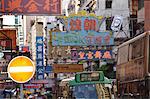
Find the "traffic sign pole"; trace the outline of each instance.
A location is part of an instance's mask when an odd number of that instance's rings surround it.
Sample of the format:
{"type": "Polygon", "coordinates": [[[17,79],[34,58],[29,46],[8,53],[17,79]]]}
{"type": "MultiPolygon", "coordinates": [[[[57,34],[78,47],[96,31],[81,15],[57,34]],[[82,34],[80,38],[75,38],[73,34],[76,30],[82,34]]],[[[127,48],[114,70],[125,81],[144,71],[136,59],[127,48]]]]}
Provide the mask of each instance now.
{"type": "Polygon", "coordinates": [[[34,76],[35,72],[35,66],[31,59],[25,56],[18,56],[11,60],[8,66],[7,71],[10,78],[14,81],[18,83],[20,83],[20,99],[24,99],[23,87],[23,83],[27,82],[34,76]]]}
{"type": "Polygon", "coordinates": [[[20,85],[20,99],[24,99],[23,86],[22,82],[20,85]]]}

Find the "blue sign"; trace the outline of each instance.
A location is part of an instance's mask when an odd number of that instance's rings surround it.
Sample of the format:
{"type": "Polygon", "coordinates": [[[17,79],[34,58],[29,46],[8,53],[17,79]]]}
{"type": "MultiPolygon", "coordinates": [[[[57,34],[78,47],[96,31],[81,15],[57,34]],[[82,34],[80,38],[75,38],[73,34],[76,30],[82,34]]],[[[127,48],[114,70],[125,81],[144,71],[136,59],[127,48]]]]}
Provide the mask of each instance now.
{"type": "Polygon", "coordinates": [[[43,37],[41,36],[37,36],[36,39],[36,73],[37,79],[44,79],[44,70],[45,72],[44,67],[44,56],[43,51],[44,53],[43,47],[44,47],[43,43],[44,45],[43,41],[43,37]]]}
{"type": "Polygon", "coordinates": [[[45,66],[45,72],[47,73],[51,73],[52,71],[52,66],[45,66]]]}
{"type": "Polygon", "coordinates": [[[111,33],[112,32],[102,32],[90,31],[92,32],[86,31],[81,32],[79,31],[72,31],[68,32],[53,32],[52,35],[52,45],[55,46],[83,46],[94,45],[92,46],[96,45],[98,46],[105,45],[113,45],[114,43],[114,39],[111,33]]]}

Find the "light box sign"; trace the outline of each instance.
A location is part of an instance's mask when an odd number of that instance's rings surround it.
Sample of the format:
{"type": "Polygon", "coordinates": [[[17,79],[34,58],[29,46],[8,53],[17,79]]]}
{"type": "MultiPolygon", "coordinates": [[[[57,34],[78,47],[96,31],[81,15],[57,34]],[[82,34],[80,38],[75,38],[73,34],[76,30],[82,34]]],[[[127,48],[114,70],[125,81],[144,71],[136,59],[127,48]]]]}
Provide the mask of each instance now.
{"type": "Polygon", "coordinates": [[[36,73],[37,79],[44,79],[44,70],[45,72],[44,67],[44,56],[43,51],[44,53],[43,47],[44,49],[43,41],[43,37],[41,36],[37,36],[36,39],[36,73]]]}
{"type": "Polygon", "coordinates": [[[56,73],[68,73],[81,72],[83,71],[83,65],[81,64],[53,64],[52,68],[53,66],[53,72],[56,73]]]}
{"type": "Polygon", "coordinates": [[[52,35],[52,45],[55,46],[83,46],[94,45],[92,46],[96,45],[98,46],[105,45],[113,45],[114,43],[114,39],[111,34],[110,32],[99,32],[93,31],[89,32],[85,31],[81,32],[82,31],[75,32],[77,31],[69,31],[71,32],[66,33],[68,32],[53,32],[52,35]]]}
{"type": "Polygon", "coordinates": [[[71,51],[72,57],[72,59],[83,60],[105,60],[112,59],[112,51],[110,50],[73,50],[71,51]]]}
{"type": "Polygon", "coordinates": [[[14,13],[21,14],[47,14],[56,15],[61,14],[61,0],[1,0],[0,3],[1,3],[0,8],[0,12],[3,13],[7,13],[5,14],[9,13],[16,14],[14,13]]]}
{"type": "Polygon", "coordinates": [[[0,46],[1,46],[3,50],[12,50],[10,49],[16,50],[16,36],[17,38],[16,33],[17,33],[15,29],[3,29],[1,30],[0,31],[0,46]],[[11,44],[12,42],[12,46],[11,44]]]}
{"type": "Polygon", "coordinates": [[[73,16],[75,17],[70,17],[67,19],[66,26],[67,32],[53,32],[52,35],[52,45],[55,46],[82,46],[95,45],[99,46],[104,45],[112,45],[114,44],[114,40],[113,35],[112,33],[108,31],[109,32],[100,32],[99,29],[100,23],[103,21],[93,16],[87,16],[89,17],[83,16],[73,16]]]}

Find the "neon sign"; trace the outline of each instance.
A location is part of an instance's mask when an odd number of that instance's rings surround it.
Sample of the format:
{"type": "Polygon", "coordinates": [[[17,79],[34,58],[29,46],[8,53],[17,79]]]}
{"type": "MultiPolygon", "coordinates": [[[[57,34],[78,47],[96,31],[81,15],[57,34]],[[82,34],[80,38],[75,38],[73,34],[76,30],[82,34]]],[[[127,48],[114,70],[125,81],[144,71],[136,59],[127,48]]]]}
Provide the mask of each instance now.
{"type": "Polygon", "coordinates": [[[83,60],[91,60],[89,59],[96,60],[104,60],[105,58],[105,60],[114,58],[112,56],[112,51],[110,50],[77,50],[79,51],[75,50],[73,50],[71,51],[72,55],[72,59],[83,60]]]}

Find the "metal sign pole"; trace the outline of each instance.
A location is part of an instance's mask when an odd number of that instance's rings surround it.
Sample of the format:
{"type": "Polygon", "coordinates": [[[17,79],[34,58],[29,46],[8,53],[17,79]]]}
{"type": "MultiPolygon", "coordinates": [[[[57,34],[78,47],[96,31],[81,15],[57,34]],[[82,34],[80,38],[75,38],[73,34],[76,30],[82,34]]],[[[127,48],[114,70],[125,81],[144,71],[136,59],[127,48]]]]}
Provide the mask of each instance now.
{"type": "Polygon", "coordinates": [[[24,99],[23,86],[22,82],[20,85],[20,99],[24,99]]]}

